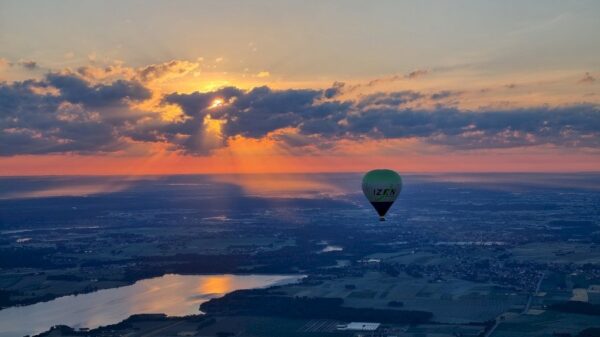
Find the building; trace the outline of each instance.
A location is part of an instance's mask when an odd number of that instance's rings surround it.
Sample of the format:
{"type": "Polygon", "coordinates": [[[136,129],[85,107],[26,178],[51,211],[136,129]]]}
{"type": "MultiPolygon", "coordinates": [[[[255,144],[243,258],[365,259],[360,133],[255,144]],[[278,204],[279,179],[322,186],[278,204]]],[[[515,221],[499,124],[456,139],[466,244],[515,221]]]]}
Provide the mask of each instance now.
{"type": "Polygon", "coordinates": [[[365,332],[372,336],[380,327],[380,323],[370,322],[352,322],[345,325],[341,325],[337,327],[337,330],[349,331],[364,332],[365,332]]]}

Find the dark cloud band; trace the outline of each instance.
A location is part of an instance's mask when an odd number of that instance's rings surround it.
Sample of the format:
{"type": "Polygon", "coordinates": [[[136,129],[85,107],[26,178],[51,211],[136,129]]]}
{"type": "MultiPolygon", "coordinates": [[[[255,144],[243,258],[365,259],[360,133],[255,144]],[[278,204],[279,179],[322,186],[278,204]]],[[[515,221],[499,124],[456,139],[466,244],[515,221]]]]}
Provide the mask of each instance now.
{"type": "Polygon", "coordinates": [[[49,73],[43,79],[0,84],[0,155],[60,153],[94,153],[124,151],[132,141],[147,143],[159,142],[176,151],[203,155],[218,147],[225,146],[229,138],[237,136],[260,138],[269,135],[289,148],[300,148],[310,146],[322,149],[331,149],[331,144],[338,140],[385,139],[417,138],[427,143],[443,145],[454,150],[516,147],[542,145],[582,148],[600,148],[600,112],[597,106],[581,105],[562,107],[542,107],[529,109],[464,111],[443,104],[449,100],[460,99],[461,92],[445,91],[430,93],[403,91],[371,94],[354,100],[339,100],[344,83],[337,83],[326,89],[300,89],[274,90],[265,86],[246,91],[235,87],[227,87],[204,93],[197,92],[188,94],[172,93],[163,97],[162,104],[178,105],[185,115],[179,121],[164,121],[157,112],[134,110],[131,103],[147,100],[153,93],[139,81],[118,80],[107,84],[93,84],[78,75],[49,73]],[[208,115],[222,122],[220,142],[206,141],[204,122],[208,115]],[[415,109],[421,101],[433,102],[434,109],[415,109]],[[271,134],[282,129],[293,129],[293,132],[271,134]],[[223,104],[214,106],[215,99],[223,100],[223,104]]]}

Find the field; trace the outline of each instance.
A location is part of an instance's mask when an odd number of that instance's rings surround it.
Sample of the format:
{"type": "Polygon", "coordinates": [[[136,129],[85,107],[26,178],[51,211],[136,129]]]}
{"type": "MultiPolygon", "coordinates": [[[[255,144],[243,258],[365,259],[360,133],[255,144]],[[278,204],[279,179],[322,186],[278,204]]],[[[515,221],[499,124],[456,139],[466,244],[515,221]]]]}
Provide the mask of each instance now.
{"type": "Polygon", "coordinates": [[[569,314],[559,313],[550,311],[546,311],[537,315],[523,315],[515,316],[501,323],[490,337],[512,337],[516,336],[523,337],[542,337],[551,336],[555,333],[568,333],[575,335],[581,331],[583,327],[596,326],[600,326],[600,316],[596,316],[569,314]]]}
{"type": "MultiPolygon", "coordinates": [[[[97,329],[95,336],[116,336],[141,337],[164,336],[213,336],[224,335],[254,337],[353,337],[358,335],[354,332],[337,330],[337,325],[345,323],[332,320],[317,319],[309,320],[251,316],[213,317],[205,319],[195,316],[184,318],[155,318],[150,315],[139,316],[125,324],[107,327],[101,332],[97,329]]],[[[417,326],[407,326],[385,325],[379,330],[385,335],[390,335],[402,337],[421,337],[425,336],[446,337],[455,337],[459,335],[463,337],[478,337],[483,328],[481,326],[463,325],[426,324],[417,326]]],[[[77,335],[55,330],[44,335],[44,337],[72,337],[77,335]]]]}
{"type": "Polygon", "coordinates": [[[519,246],[510,250],[516,260],[523,261],[543,263],[572,263],[581,264],[592,263],[596,264],[600,263],[600,247],[595,244],[590,244],[559,242],[533,243],[519,246]]]}
{"type": "Polygon", "coordinates": [[[526,300],[526,296],[488,284],[475,283],[463,280],[453,279],[442,282],[430,282],[422,278],[414,278],[407,275],[401,275],[397,277],[391,277],[378,272],[369,272],[360,277],[343,277],[325,281],[317,286],[292,285],[279,289],[292,296],[327,297],[335,297],[344,298],[344,306],[383,308],[390,308],[387,304],[391,301],[398,301],[404,304],[402,309],[411,310],[420,310],[434,312],[434,321],[449,323],[462,323],[491,320],[503,312],[515,308],[522,308],[526,300]]]}

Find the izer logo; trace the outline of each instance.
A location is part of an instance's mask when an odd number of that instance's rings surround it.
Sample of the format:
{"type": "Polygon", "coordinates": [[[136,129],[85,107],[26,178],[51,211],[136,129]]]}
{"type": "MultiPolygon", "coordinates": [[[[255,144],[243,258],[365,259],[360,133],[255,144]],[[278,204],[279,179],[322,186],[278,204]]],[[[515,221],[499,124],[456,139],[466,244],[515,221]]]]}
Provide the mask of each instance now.
{"type": "Polygon", "coordinates": [[[395,196],[396,193],[394,189],[374,189],[374,195],[377,196],[395,196]]]}

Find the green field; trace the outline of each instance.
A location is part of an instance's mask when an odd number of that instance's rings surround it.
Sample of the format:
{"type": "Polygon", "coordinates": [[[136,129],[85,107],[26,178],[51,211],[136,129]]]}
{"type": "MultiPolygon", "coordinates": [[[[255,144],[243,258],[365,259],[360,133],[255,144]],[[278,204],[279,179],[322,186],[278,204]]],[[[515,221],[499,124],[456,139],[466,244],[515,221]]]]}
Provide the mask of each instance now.
{"type": "Polygon", "coordinates": [[[504,322],[500,323],[494,332],[491,337],[512,337],[516,336],[523,337],[547,337],[551,336],[555,333],[568,333],[575,335],[585,328],[594,326],[600,328],[600,316],[593,316],[561,313],[549,311],[546,311],[538,315],[521,315],[511,318],[504,322]]]}
{"type": "Polygon", "coordinates": [[[534,243],[516,247],[510,250],[514,259],[521,261],[545,263],[574,263],[578,264],[593,263],[600,263],[600,248],[591,244],[570,243],[562,242],[545,242],[543,243],[534,243]]]}
{"type": "Polygon", "coordinates": [[[363,277],[344,277],[325,281],[321,284],[312,286],[302,285],[292,285],[279,289],[291,296],[326,297],[335,297],[344,298],[344,306],[363,307],[388,308],[389,301],[399,301],[405,303],[401,309],[431,311],[434,315],[434,320],[439,322],[460,323],[489,320],[512,308],[522,308],[526,300],[526,296],[522,294],[517,294],[489,284],[484,284],[455,279],[432,283],[424,279],[413,278],[407,275],[393,277],[377,272],[367,272],[363,277]],[[354,285],[354,289],[348,289],[345,285],[354,285]]]}

